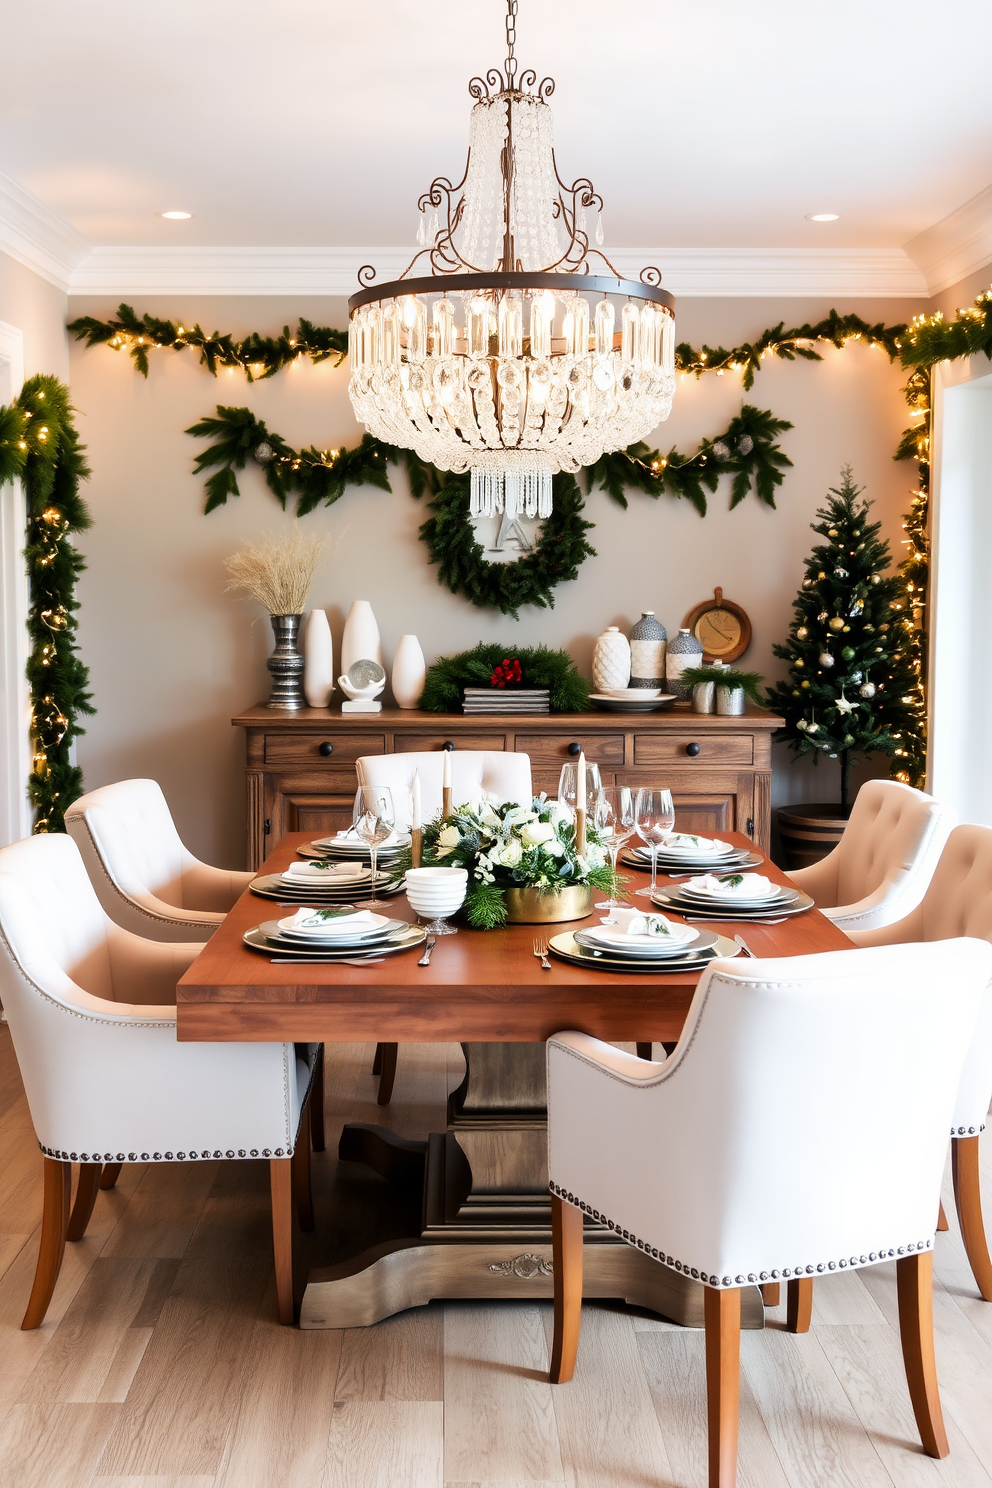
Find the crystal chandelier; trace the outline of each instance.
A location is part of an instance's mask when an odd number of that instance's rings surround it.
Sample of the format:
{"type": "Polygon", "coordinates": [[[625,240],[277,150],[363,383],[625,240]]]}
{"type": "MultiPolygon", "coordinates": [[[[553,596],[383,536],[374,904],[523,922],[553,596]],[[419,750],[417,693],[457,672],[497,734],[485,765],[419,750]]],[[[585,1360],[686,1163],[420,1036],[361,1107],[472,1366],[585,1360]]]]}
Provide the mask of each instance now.
{"type": "Polygon", "coordinates": [[[576,470],[646,437],[670,413],[675,383],[675,299],[660,287],[660,271],[645,267],[638,281],[623,279],[589,238],[590,214],[596,217],[595,239],[602,244],[602,200],[587,178],[565,185],[557,170],[549,104],[555,83],[528,69],[518,76],[514,52],[517,0],[508,0],[505,67],[470,81],[472,106],[467,167],[457,184],[439,176],[419,200],[421,248],[399,280],[374,287],[375,269],[364,265],[357,278],[364,287],[350,299],[350,393],[356,417],[380,440],[416,451],[426,462],[451,472],[471,471],[471,515],[549,516],[553,473],[576,470]]]}

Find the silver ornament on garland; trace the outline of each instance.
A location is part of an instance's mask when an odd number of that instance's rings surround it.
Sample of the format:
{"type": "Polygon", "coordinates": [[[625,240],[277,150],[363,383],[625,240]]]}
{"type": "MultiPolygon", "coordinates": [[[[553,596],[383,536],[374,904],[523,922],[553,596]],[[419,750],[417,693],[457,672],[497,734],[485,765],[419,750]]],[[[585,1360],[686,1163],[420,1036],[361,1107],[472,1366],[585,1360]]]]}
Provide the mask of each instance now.
{"type": "Polygon", "coordinates": [[[751,453],[754,447],[754,441],[750,435],[744,434],[739,439],[737,443],[737,447],[740,454],[745,457],[751,453]]]}
{"type": "Polygon", "coordinates": [[[723,441],[717,441],[712,446],[712,453],[719,461],[727,461],[731,456],[731,451],[728,445],[723,441]]]}
{"type": "Polygon", "coordinates": [[[259,464],[264,464],[270,461],[274,456],[275,452],[272,446],[266,441],[262,441],[257,445],[253,451],[253,457],[259,464]]]}
{"type": "Polygon", "coordinates": [[[859,690],[862,697],[869,699],[875,696],[876,690],[876,685],[870,682],[866,682],[861,686],[859,690]]]}

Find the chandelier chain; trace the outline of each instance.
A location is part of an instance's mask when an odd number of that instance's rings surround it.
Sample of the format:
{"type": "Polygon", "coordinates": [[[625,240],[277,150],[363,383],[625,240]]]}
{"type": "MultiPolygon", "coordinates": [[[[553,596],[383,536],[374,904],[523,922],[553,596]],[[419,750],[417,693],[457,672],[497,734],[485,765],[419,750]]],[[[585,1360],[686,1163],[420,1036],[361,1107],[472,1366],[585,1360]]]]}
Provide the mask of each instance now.
{"type": "Polygon", "coordinates": [[[518,9],[518,0],[507,0],[506,34],[507,46],[507,54],[505,66],[507,86],[511,91],[514,87],[517,68],[517,63],[514,51],[516,39],[516,20],[518,9]]]}

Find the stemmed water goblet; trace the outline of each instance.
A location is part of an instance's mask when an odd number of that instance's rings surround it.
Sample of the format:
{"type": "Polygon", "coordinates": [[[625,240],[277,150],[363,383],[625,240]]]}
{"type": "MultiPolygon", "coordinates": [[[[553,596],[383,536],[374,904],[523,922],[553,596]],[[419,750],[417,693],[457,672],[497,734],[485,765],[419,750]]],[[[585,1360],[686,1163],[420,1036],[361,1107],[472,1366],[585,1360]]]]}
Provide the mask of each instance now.
{"type": "MultiPolygon", "coordinates": [[[[616,882],[618,853],[635,832],[635,803],[634,792],[628,787],[610,786],[601,788],[594,800],[591,810],[591,820],[602,840],[609,849],[613,874],[616,882]]],[[[609,910],[621,907],[622,901],[611,895],[608,900],[596,903],[595,908],[609,910]]]]}
{"type": "Polygon", "coordinates": [[[395,812],[391,789],[387,787],[360,786],[356,792],[353,809],[353,825],[357,834],[369,849],[371,866],[371,898],[363,901],[360,908],[380,909],[389,907],[387,902],[376,897],[377,856],[378,848],[393,832],[395,821],[395,812]]]}
{"type": "Polygon", "coordinates": [[[674,830],[675,814],[672,795],[669,789],[638,788],[634,807],[635,827],[638,834],[651,851],[652,870],[650,887],[636,890],[636,896],[651,899],[657,890],[656,876],[658,851],[674,830]]]}
{"type": "MultiPolygon", "coordinates": [[[[574,814],[576,807],[578,780],[578,761],[567,761],[561,768],[558,790],[558,801],[568,806],[574,814]]],[[[596,797],[602,789],[602,784],[599,766],[596,762],[585,761],[586,793],[586,810],[590,817],[596,797]]]]}

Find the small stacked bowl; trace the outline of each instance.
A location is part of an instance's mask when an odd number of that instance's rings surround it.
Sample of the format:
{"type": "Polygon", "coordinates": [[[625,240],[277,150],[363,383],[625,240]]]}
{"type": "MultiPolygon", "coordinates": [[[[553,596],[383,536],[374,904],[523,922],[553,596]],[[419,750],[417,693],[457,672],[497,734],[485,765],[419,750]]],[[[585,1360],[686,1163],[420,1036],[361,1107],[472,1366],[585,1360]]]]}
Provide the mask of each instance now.
{"type": "Polygon", "coordinates": [[[441,924],[447,916],[455,913],[464,903],[467,891],[468,869],[454,867],[432,866],[407,870],[405,877],[405,889],[409,904],[419,917],[433,922],[429,928],[436,933],[455,933],[452,927],[441,928],[441,924]]]}

